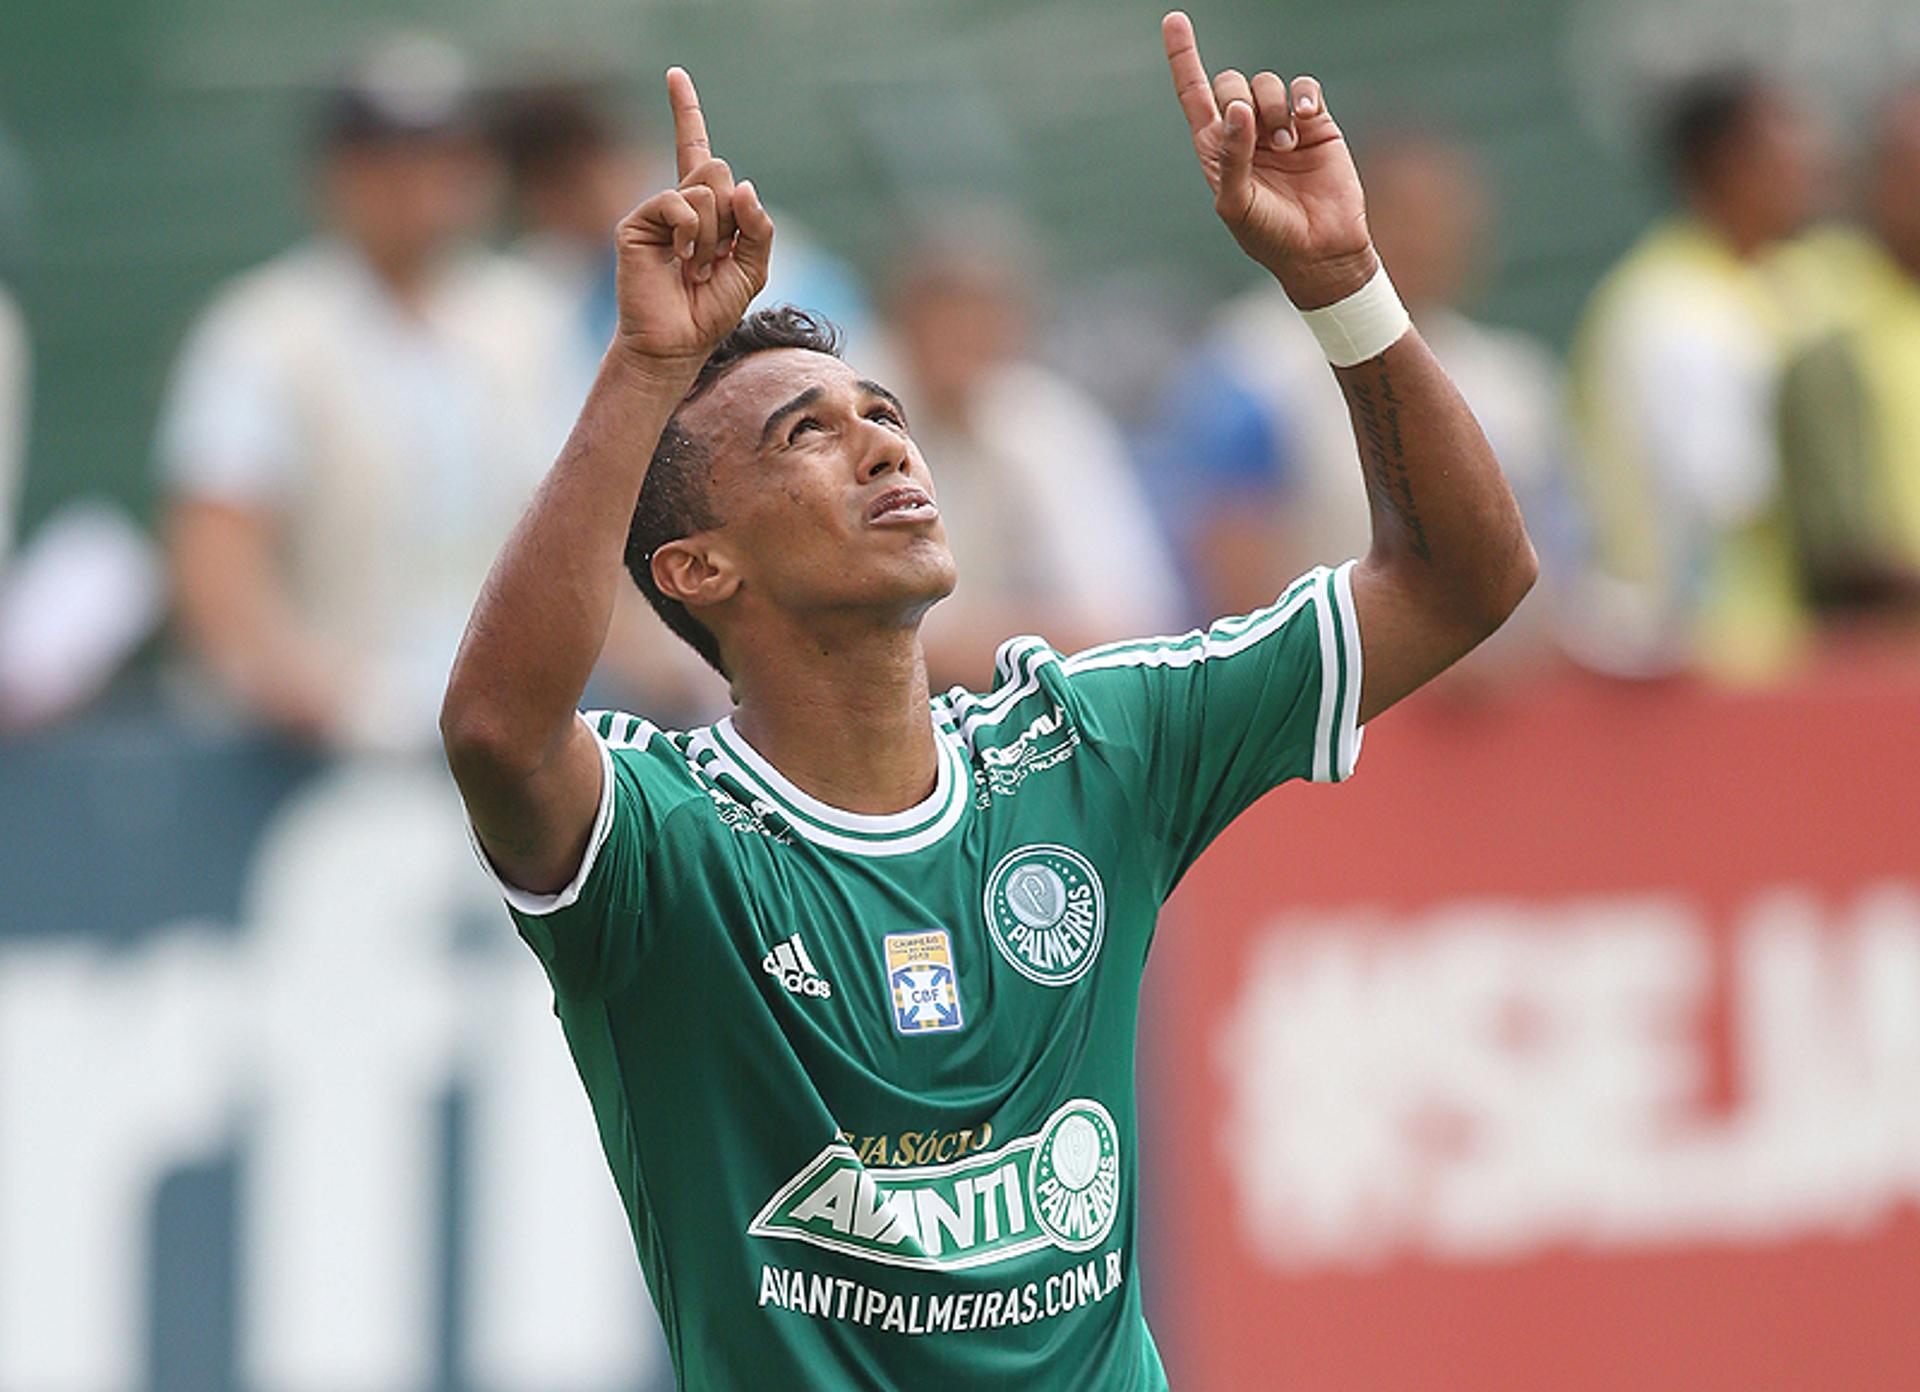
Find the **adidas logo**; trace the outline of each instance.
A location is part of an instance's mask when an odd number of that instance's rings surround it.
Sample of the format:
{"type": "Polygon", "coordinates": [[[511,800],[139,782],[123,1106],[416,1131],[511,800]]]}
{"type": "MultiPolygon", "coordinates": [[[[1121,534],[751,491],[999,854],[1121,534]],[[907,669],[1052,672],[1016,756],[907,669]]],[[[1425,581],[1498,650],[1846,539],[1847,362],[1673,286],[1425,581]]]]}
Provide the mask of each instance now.
{"type": "Polygon", "coordinates": [[[818,970],[809,956],[800,936],[797,932],[787,940],[776,945],[763,960],[763,971],[779,980],[789,993],[825,999],[832,996],[832,985],[818,970]]]}

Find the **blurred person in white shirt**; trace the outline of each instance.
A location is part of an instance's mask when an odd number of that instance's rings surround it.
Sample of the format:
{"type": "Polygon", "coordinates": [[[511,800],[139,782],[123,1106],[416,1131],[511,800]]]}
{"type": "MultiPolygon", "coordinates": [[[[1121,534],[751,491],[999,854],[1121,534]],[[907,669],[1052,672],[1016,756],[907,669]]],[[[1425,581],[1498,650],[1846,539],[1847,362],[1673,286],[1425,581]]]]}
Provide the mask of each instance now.
{"type": "Polygon", "coordinates": [[[326,748],[413,751],[435,746],[438,702],[472,594],[564,433],[569,401],[567,305],[533,273],[470,242],[494,208],[495,170],[478,136],[460,54],[420,36],[388,42],[327,104],[313,166],[320,227],[313,238],[240,277],[218,294],[186,340],[163,411],[157,450],[172,504],[168,538],[179,632],[218,692],[256,722],[326,748]]]}
{"type": "MultiPolygon", "coordinates": [[[[1278,287],[1268,282],[1226,305],[1183,377],[1171,416],[1160,425],[1148,447],[1161,490],[1178,499],[1191,582],[1204,612],[1240,612],[1270,601],[1285,582],[1322,556],[1364,554],[1371,524],[1346,402],[1323,368],[1324,353],[1278,287]]],[[[1510,480],[1542,556],[1543,589],[1549,592],[1558,552],[1566,551],[1565,436],[1560,368],[1551,350],[1528,335],[1472,319],[1462,309],[1479,291],[1490,256],[1490,190],[1470,150],[1441,134],[1409,131],[1379,134],[1364,142],[1369,226],[1383,262],[1430,347],[1476,415],[1510,480]]],[[[1545,596],[1536,594],[1487,645],[1465,659],[1447,681],[1457,687],[1460,673],[1485,675],[1500,659],[1522,667],[1548,651],[1545,596]]]]}
{"type": "Polygon", "coordinates": [[[911,243],[899,259],[884,302],[887,334],[880,373],[913,405],[912,430],[928,458],[940,461],[940,510],[954,552],[966,568],[964,583],[926,618],[922,632],[933,687],[988,681],[996,648],[1010,633],[1039,633],[1060,651],[1169,629],[1181,618],[1180,591],[1173,561],[1119,431],[1093,398],[1034,359],[1032,341],[1036,288],[1018,229],[996,212],[970,211],[949,217],[942,232],[911,243]]]}

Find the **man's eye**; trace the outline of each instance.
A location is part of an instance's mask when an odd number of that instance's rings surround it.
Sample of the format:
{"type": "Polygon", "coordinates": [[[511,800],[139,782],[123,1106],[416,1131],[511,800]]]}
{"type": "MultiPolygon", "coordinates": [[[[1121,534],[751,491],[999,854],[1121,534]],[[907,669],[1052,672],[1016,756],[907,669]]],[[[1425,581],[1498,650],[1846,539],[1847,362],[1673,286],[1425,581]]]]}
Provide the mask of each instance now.
{"type": "Polygon", "coordinates": [[[817,418],[809,416],[801,419],[795,424],[789,437],[790,442],[809,430],[818,430],[824,428],[817,418]]]}
{"type": "Polygon", "coordinates": [[[880,406],[875,408],[868,413],[868,417],[899,428],[903,423],[898,413],[889,407],[880,406]]]}

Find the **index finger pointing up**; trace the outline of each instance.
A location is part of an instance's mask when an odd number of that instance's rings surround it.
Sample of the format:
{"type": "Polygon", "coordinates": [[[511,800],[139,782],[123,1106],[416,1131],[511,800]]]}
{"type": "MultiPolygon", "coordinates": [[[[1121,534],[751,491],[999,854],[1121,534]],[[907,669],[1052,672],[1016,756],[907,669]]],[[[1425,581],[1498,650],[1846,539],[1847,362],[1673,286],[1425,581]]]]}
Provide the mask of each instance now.
{"type": "Polygon", "coordinates": [[[683,179],[711,157],[710,144],[697,92],[690,76],[685,69],[675,66],[667,70],[667,85],[675,132],[677,176],[683,179]]]}
{"type": "Polygon", "coordinates": [[[1197,42],[1191,21],[1183,11],[1173,11],[1163,18],[1163,38],[1179,102],[1193,133],[1197,135],[1219,118],[1220,112],[1216,104],[1209,79],[1197,49],[1197,42]]]}

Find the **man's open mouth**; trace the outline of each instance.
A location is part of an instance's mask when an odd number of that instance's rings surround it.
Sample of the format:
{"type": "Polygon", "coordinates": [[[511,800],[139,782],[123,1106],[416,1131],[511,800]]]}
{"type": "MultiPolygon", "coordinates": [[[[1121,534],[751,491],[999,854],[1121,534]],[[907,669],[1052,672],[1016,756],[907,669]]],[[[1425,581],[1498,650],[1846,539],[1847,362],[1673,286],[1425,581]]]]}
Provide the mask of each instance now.
{"type": "Polygon", "coordinates": [[[866,511],[866,520],[871,524],[921,522],[931,520],[938,516],[938,509],[931,496],[918,487],[907,486],[891,489],[875,500],[866,511]]]}

